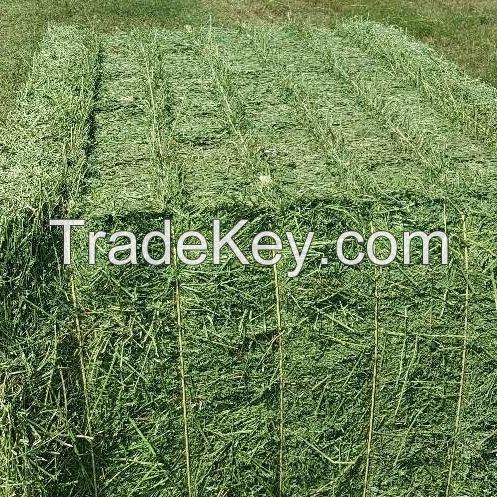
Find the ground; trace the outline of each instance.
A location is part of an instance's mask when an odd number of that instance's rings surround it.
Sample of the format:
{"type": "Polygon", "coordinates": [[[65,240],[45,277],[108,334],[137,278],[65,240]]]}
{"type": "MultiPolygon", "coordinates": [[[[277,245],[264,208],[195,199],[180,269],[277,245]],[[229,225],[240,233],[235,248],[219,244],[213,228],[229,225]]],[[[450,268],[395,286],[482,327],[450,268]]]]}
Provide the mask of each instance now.
{"type": "Polygon", "coordinates": [[[419,1],[395,0],[330,0],[288,0],[284,1],[268,0],[176,0],[164,2],[157,0],[144,0],[113,1],[96,0],[83,4],[75,0],[18,0],[4,3],[0,8],[0,117],[5,116],[29,69],[31,56],[48,23],[81,23],[93,26],[99,30],[111,30],[116,27],[125,29],[131,26],[146,25],[171,26],[189,24],[231,24],[243,21],[259,21],[276,22],[291,17],[322,25],[332,25],[339,19],[356,15],[402,26],[413,34],[441,50],[471,73],[493,84],[497,82],[497,4],[489,0],[423,0],[419,1]]]}

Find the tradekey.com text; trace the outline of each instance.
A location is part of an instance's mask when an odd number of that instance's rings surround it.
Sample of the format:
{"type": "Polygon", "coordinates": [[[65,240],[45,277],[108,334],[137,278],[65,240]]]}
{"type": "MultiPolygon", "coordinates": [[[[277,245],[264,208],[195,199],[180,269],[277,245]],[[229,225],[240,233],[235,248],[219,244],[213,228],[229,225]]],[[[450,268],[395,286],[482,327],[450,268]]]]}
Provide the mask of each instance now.
{"type": "MultiPolygon", "coordinates": [[[[287,258],[290,262],[288,276],[295,277],[300,274],[310,253],[319,253],[313,245],[315,241],[315,232],[309,232],[298,240],[292,231],[286,231],[283,237],[272,231],[262,231],[249,238],[248,249],[244,252],[239,241],[249,220],[242,220],[231,226],[221,226],[221,221],[213,219],[212,230],[208,236],[197,231],[187,231],[176,237],[170,220],[165,218],[161,231],[153,231],[139,237],[129,231],[119,231],[112,233],[101,231],[89,231],[87,236],[88,264],[95,265],[104,251],[109,263],[116,266],[135,265],[139,263],[139,252],[144,263],[155,266],[170,265],[173,260],[193,267],[208,261],[216,265],[221,264],[225,255],[235,256],[242,265],[257,264],[264,266],[272,266],[287,258]]],[[[413,264],[411,254],[415,252],[416,260],[425,265],[435,263],[448,265],[449,239],[444,231],[434,231],[430,233],[422,231],[403,232],[399,240],[389,231],[378,231],[366,236],[356,231],[346,231],[338,236],[334,244],[334,255],[337,261],[347,266],[355,266],[366,260],[375,265],[384,266],[391,264],[396,260],[400,251],[402,252],[401,262],[405,265],[413,264]]],[[[85,220],[50,220],[50,226],[62,228],[63,250],[63,261],[66,266],[72,263],[72,232],[85,226],[85,220]]],[[[329,261],[328,257],[322,256],[320,265],[327,265],[329,261]]]]}

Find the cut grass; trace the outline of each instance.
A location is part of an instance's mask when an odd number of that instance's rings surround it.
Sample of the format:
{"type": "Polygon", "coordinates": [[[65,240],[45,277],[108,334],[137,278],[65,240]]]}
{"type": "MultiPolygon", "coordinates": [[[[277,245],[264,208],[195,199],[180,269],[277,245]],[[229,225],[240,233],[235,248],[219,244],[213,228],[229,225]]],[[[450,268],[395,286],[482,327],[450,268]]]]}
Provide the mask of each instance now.
{"type": "Polygon", "coordinates": [[[348,18],[359,17],[397,26],[406,29],[410,35],[413,35],[446,54],[451,59],[463,67],[471,74],[479,77],[495,86],[497,82],[497,62],[495,48],[497,41],[497,8],[494,3],[475,0],[458,1],[444,0],[413,2],[406,0],[367,0],[362,2],[333,0],[329,1],[315,0],[251,0],[247,1],[233,0],[210,0],[205,2],[214,12],[218,19],[229,22],[265,22],[278,23],[289,19],[310,24],[330,27],[348,18]]]}
{"type": "MultiPolygon", "coordinates": [[[[300,278],[288,279],[286,264],[273,269],[242,266],[226,255],[221,265],[115,268],[105,264],[87,265],[83,235],[75,235],[76,263],[69,271],[57,268],[53,246],[49,245],[52,276],[24,272],[24,299],[4,299],[3,333],[8,339],[2,359],[0,466],[2,473],[1,497],[30,496],[236,495],[266,497],[434,495],[487,497],[497,485],[497,468],[492,453],[495,436],[496,348],[493,335],[496,307],[494,232],[497,196],[489,103],[494,90],[470,79],[439,56],[396,31],[369,23],[347,23],[334,32],[291,22],[283,26],[229,29],[146,30],[102,36],[102,54],[77,42],[75,29],[53,31],[44,44],[7,143],[28,144],[20,152],[2,151],[7,171],[26,161],[20,179],[32,171],[44,181],[27,183],[29,196],[8,196],[10,203],[44,198],[33,205],[38,220],[57,212],[84,217],[95,230],[130,229],[140,234],[160,227],[163,217],[172,217],[177,232],[195,228],[209,234],[214,217],[228,227],[243,217],[253,221],[239,241],[246,251],[252,235],[260,230],[293,231],[301,241],[313,229],[317,238],[312,257],[300,278]],[[320,257],[332,253],[337,235],[352,228],[360,232],[445,229],[452,239],[450,266],[343,267],[335,262],[320,268],[320,257]],[[70,176],[59,147],[65,143],[75,166],[70,176]],[[453,98],[441,98],[436,81],[450,90],[453,98]],[[91,97],[98,69],[100,80],[94,104],[91,97]],[[464,112],[468,105],[484,110],[476,114],[464,112]],[[93,129],[89,137],[88,118],[93,109],[93,129]],[[85,53],[87,64],[73,64],[85,53]],[[34,167],[38,158],[50,168],[34,167]],[[62,105],[48,105],[47,95],[62,105]]],[[[28,252],[18,262],[45,265],[44,256],[28,252]]],[[[12,282],[19,271],[7,268],[12,282]]],[[[20,225],[20,236],[33,235],[20,225]]]]}
{"type": "Polygon", "coordinates": [[[117,0],[95,0],[84,5],[75,0],[16,0],[11,2],[5,2],[0,8],[0,121],[4,120],[15,101],[15,97],[30,69],[32,56],[49,25],[54,24],[72,24],[98,31],[110,31],[116,29],[130,29],[130,27],[153,26],[175,27],[195,23],[199,17],[205,18],[206,14],[197,0],[170,0],[166,2],[158,0],[128,0],[124,2],[117,0]]]}
{"type": "Polygon", "coordinates": [[[496,143],[497,125],[495,110],[497,103],[497,90],[489,85],[477,84],[456,66],[449,63],[432,50],[421,44],[413,41],[408,37],[400,37],[397,31],[392,28],[386,28],[379,24],[352,21],[341,26],[338,33],[351,40],[358,46],[365,49],[372,55],[384,60],[390,67],[392,71],[406,76],[409,81],[420,89],[433,105],[439,108],[447,118],[459,123],[463,130],[478,140],[487,141],[492,145],[496,143]]]}
{"type": "MultiPolygon", "coordinates": [[[[34,240],[46,231],[45,218],[63,210],[79,195],[79,186],[86,167],[86,153],[90,137],[91,118],[97,81],[97,70],[99,47],[96,38],[92,35],[73,28],[55,28],[50,30],[45,37],[42,50],[34,58],[33,69],[26,85],[17,102],[17,106],[1,131],[0,156],[2,174],[0,182],[0,199],[2,210],[0,221],[0,243],[2,247],[2,265],[14,264],[27,273],[31,270],[30,254],[36,251],[34,240]]],[[[19,282],[7,280],[7,284],[14,286],[19,282]]]]}
{"type": "Polygon", "coordinates": [[[493,2],[487,1],[426,0],[414,3],[406,0],[327,1],[319,0],[248,0],[194,0],[168,1],[148,0],[144,1],[128,0],[124,2],[96,0],[84,5],[74,0],[57,1],[51,0],[16,0],[0,7],[0,121],[7,114],[28,71],[32,55],[48,23],[64,23],[83,24],[99,31],[108,31],[116,28],[127,29],[143,26],[157,26],[208,25],[211,13],[215,23],[232,25],[242,22],[282,22],[290,18],[312,24],[330,26],[345,18],[357,16],[399,26],[443,52],[451,59],[465,68],[471,75],[479,77],[493,85],[497,83],[497,63],[495,47],[497,43],[497,9],[493,2]]]}
{"type": "Polygon", "coordinates": [[[69,399],[66,390],[78,392],[78,376],[67,372],[72,368],[72,334],[61,332],[59,325],[67,308],[65,300],[67,288],[58,263],[54,245],[47,228],[48,218],[64,216],[79,193],[79,187],[87,166],[86,155],[91,133],[91,123],[97,78],[99,47],[97,39],[91,34],[72,28],[55,28],[48,31],[39,53],[35,56],[30,77],[1,133],[0,236],[2,279],[0,283],[2,305],[0,332],[4,346],[0,355],[2,392],[0,400],[1,411],[0,452],[1,495],[45,495],[51,479],[63,472],[71,457],[66,460],[58,450],[61,446],[57,440],[64,439],[66,444],[74,444],[76,435],[71,426],[79,407],[77,394],[69,399]],[[54,307],[51,312],[46,306],[50,301],[54,307]],[[43,439],[39,436],[42,425],[43,439]]]}

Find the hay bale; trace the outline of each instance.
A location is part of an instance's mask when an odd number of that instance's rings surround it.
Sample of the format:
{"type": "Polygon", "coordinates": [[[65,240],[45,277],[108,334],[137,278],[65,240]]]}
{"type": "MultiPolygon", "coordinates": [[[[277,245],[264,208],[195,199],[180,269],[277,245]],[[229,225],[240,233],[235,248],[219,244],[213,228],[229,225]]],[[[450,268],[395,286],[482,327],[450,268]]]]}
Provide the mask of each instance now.
{"type": "MultiPolygon", "coordinates": [[[[0,135],[0,254],[0,292],[1,298],[0,335],[5,346],[0,354],[2,394],[0,399],[1,439],[0,470],[4,495],[47,495],[50,491],[46,483],[56,479],[60,471],[59,462],[64,447],[74,443],[74,435],[68,427],[74,414],[61,415],[63,389],[77,386],[79,378],[64,374],[72,360],[71,336],[60,334],[57,328],[65,311],[65,283],[57,277],[58,265],[48,224],[50,218],[64,215],[79,192],[86,168],[86,156],[91,138],[91,117],[98,74],[98,43],[94,35],[69,27],[53,27],[48,30],[33,61],[31,74],[0,135]]],[[[66,397],[66,409],[80,409],[66,397]]]]}
{"type": "MultiPolygon", "coordinates": [[[[342,27],[335,31],[307,29],[291,24],[279,28],[199,29],[121,33],[103,38],[102,81],[95,105],[96,145],[90,154],[88,187],[74,203],[72,211],[87,217],[93,230],[131,229],[139,235],[160,227],[162,217],[172,217],[176,233],[195,228],[208,234],[215,217],[226,227],[245,217],[253,222],[239,240],[246,251],[255,232],[270,229],[280,232],[292,230],[300,241],[312,229],[317,236],[306,270],[296,279],[288,278],[289,260],[276,268],[242,267],[230,256],[223,257],[221,266],[183,267],[175,257],[172,267],[110,267],[105,260],[88,267],[84,233],[75,236],[75,266],[61,277],[68,289],[67,318],[54,321],[46,316],[51,303],[43,302],[36,314],[42,326],[56,322],[78,362],[72,374],[62,375],[72,386],[64,400],[54,394],[50,372],[68,363],[68,352],[55,362],[44,361],[46,376],[34,386],[44,385],[49,394],[17,424],[9,424],[4,453],[12,459],[18,426],[32,434],[27,415],[35,419],[39,450],[27,458],[32,475],[52,474],[49,484],[30,484],[42,495],[53,495],[60,487],[68,495],[241,495],[245,496],[374,495],[490,495],[497,482],[497,468],[491,456],[496,410],[491,400],[495,395],[495,346],[492,334],[495,309],[493,229],[496,212],[494,164],[489,132],[467,133],[474,121],[450,117],[448,101],[438,102],[428,88],[436,83],[438,57],[398,33],[388,28],[381,58],[358,45],[359,33],[386,29],[365,23],[342,27]],[[365,234],[385,228],[400,237],[404,230],[448,231],[452,257],[450,266],[402,266],[400,262],[381,269],[368,264],[348,269],[333,260],[323,267],[321,257],[332,257],[338,235],[353,228],[365,234]],[[401,65],[426,67],[423,86],[407,72],[393,73],[384,62],[404,54],[401,65]],[[67,430],[55,430],[48,417],[56,411],[67,430]]],[[[450,68],[444,77],[461,109],[480,98],[488,106],[493,93],[450,68]],[[471,96],[464,100],[457,91],[465,86],[471,96]]],[[[487,129],[490,117],[478,121],[478,131],[487,129]]],[[[18,341],[29,349],[40,342],[18,341]]],[[[31,354],[24,364],[37,364],[31,354]]]]}
{"type": "Polygon", "coordinates": [[[455,64],[447,60],[433,49],[417,41],[398,29],[373,22],[358,20],[352,20],[339,25],[336,33],[365,50],[375,59],[391,68],[398,75],[416,86],[432,104],[450,119],[457,123],[472,136],[495,145],[497,124],[495,113],[495,107],[497,103],[497,90],[491,86],[468,76],[455,64]]]}

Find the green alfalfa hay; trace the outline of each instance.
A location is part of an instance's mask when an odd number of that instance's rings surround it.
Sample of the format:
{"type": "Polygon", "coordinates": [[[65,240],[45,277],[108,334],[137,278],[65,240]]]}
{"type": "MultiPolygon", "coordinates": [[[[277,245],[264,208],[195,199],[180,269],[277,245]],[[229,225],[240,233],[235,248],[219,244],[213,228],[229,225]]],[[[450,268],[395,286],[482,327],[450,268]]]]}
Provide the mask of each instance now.
{"type": "Polygon", "coordinates": [[[3,495],[45,494],[46,481],[57,477],[53,471],[53,460],[57,458],[54,441],[60,436],[69,440],[67,419],[60,415],[60,409],[47,409],[47,398],[60,398],[61,388],[72,388],[72,381],[62,380],[60,358],[69,351],[63,349],[71,342],[59,336],[56,324],[65,307],[64,282],[57,265],[48,222],[50,218],[63,216],[78,192],[86,167],[86,156],[91,134],[91,117],[98,74],[99,46],[95,35],[70,27],[50,27],[33,59],[30,76],[1,132],[0,227],[0,266],[2,271],[0,285],[2,308],[0,335],[6,345],[1,355],[1,441],[0,467],[3,495]],[[51,460],[44,458],[52,452],[51,460]]]}
{"type": "MultiPolygon", "coordinates": [[[[479,225],[491,222],[476,212],[482,202],[491,210],[496,206],[490,195],[471,198],[464,185],[453,185],[448,206],[433,188],[415,189],[402,169],[386,191],[378,192],[374,185],[383,169],[366,170],[359,186],[351,173],[340,192],[329,172],[336,162],[334,143],[326,144],[324,116],[334,111],[323,91],[334,76],[322,62],[322,53],[307,49],[305,33],[292,29],[270,31],[276,52],[285,52],[283,63],[242,71],[256,60],[245,33],[214,30],[192,35],[157,35],[166,54],[163,61],[145,33],[129,43],[135,57],[144,62],[139,84],[153,89],[146,102],[138,102],[150,131],[145,148],[156,168],[158,197],[167,186],[164,213],[173,213],[178,231],[208,226],[213,214],[228,224],[246,216],[255,219],[254,229],[292,229],[304,236],[307,227],[320,229],[318,252],[298,280],[287,280],[284,266],[275,271],[241,267],[231,259],[218,268],[131,268],[87,267],[83,252],[74,275],[76,299],[72,302],[84,334],[74,350],[82,351],[88,392],[76,385],[69,391],[70,409],[62,412],[80,441],[64,450],[65,461],[57,460],[57,477],[50,483],[32,488],[48,494],[47,488],[76,493],[131,496],[162,492],[168,495],[238,494],[246,496],[309,495],[400,495],[413,488],[420,495],[432,495],[455,487],[447,482],[448,463],[453,459],[457,483],[480,497],[486,494],[496,473],[485,457],[494,409],[469,399],[457,433],[455,427],[465,309],[471,309],[470,352],[478,351],[472,343],[478,337],[485,353],[493,354],[489,332],[493,310],[488,287],[492,236],[479,225]],[[455,244],[452,268],[390,268],[380,272],[369,266],[351,270],[335,265],[320,271],[318,257],[333,250],[333,236],[353,227],[366,234],[372,229],[442,228],[445,218],[455,244]],[[236,199],[216,197],[224,189],[226,168],[247,187],[236,199]],[[272,107],[277,134],[263,126],[268,103],[259,101],[261,86],[272,89],[265,94],[286,104],[272,107]],[[466,271],[462,231],[484,245],[471,244],[473,265],[466,271]],[[306,137],[285,156],[286,138],[295,128],[306,137]],[[74,419],[87,409],[92,428],[74,419]],[[316,78],[300,77],[299,72],[319,68],[316,78]],[[193,144],[182,134],[185,130],[205,141],[193,144]],[[460,208],[468,210],[471,220],[461,223],[460,208]],[[310,157],[314,163],[314,174],[305,174],[310,157]],[[475,436],[479,445],[468,448],[467,440],[475,436]],[[465,292],[471,283],[470,305],[466,305],[465,292]],[[232,161],[226,166],[213,162],[223,157],[232,161]],[[76,450],[85,451],[80,461],[73,455],[76,450]],[[166,87],[173,95],[163,101],[166,87]],[[88,408],[80,402],[87,395],[88,408]]],[[[144,205],[144,212],[132,216],[124,210],[108,217],[109,228],[159,229],[160,219],[144,205]]],[[[403,156],[418,157],[421,126],[407,106],[395,107],[396,125],[412,131],[403,156]]],[[[340,141],[340,159],[352,164],[360,151],[347,126],[361,126],[365,121],[342,111],[344,135],[340,141]]],[[[336,84],[343,96],[387,136],[390,129],[376,107],[336,84]]],[[[486,375],[469,377],[484,399],[492,395],[491,359],[478,365],[476,355],[470,355],[469,372],[486,371],[486,375]]],[[[380,155],[387,161],[400,149],[391,136],[380,155]]],[[[52,435],[42,415],[36,418],[43,441],[52,435]]],[[[116,178],[104,193],[108,197],[128,184],[116,178]]],[[[432,128],[441,136],[455,137],[453,127],[439,129],[435,121],[432,128]]],[[[382,85],[376,88],[383,99],[388,91],[382,85]]],[[[75,331],[74,318],[67,326],[75,331]]]]}
{"type": "MultiPolygon", "coordinates": [[[[41,44],[40,50],[34,57],[32,70],[24,89],[19,96],[16,108],[9,116],[0,138],[2,155],[2,173],[0,181],[0,203],[2,210],[0,220],[0,239],[3,263],[8,260],[20,263],[18,268],[22,273],[31,265],[30,257],[22,257],[20,251],[25,250],[29,253],[31,243],[35,236],[45,234],[47,220],[77,195],[82,176],[85,171],[85,157],[90,131],[90,118],[93,108],[93,98],[97,79],[98,45],[94,36],[73,28],[53,28],[49,29],[41,44]]],[[[2,276],[3,280],[16,279],[20,274],[5,273],[5,268],[2,276]]]]}
{"type": "Polygon", "coordinates": [[[417,41],[401,30],[374,22],[359,20],[350,20],[338,26],[336,33],[364,49],[377,60],[385,62],[396,74],[414,84],[428,98],[430,102],[446,116],[457,123],[473,137],[495,145],[496,139],[497,119],[495,109],[497,105],[497,90],[491,86],[468,76],[463,70],[428,46],[417,41]]]}

